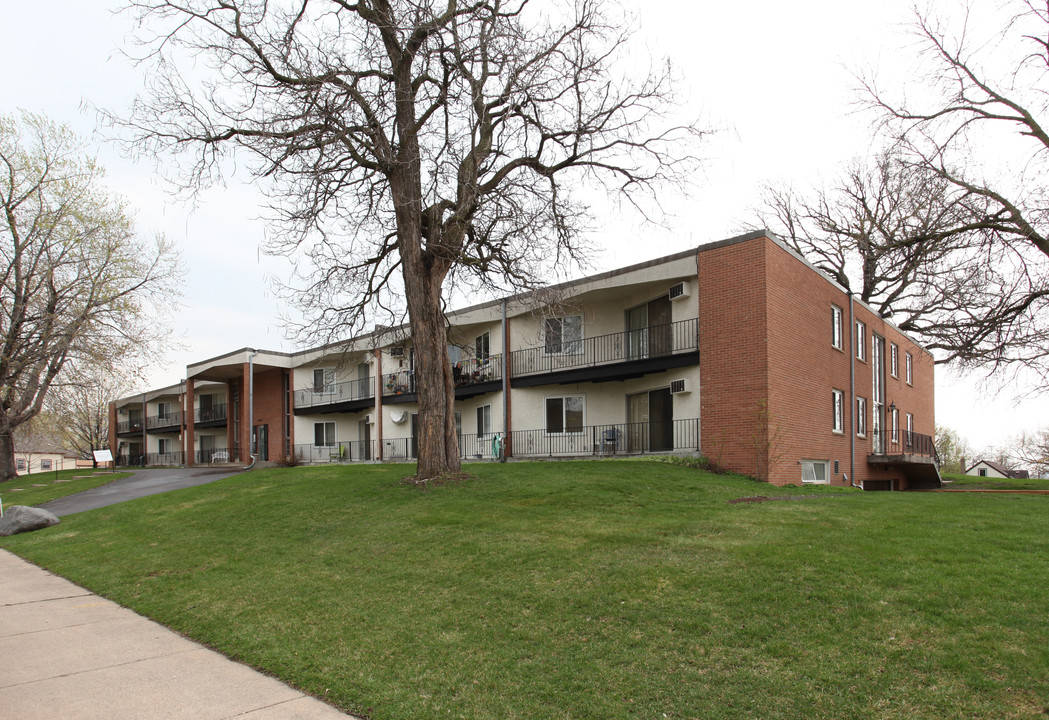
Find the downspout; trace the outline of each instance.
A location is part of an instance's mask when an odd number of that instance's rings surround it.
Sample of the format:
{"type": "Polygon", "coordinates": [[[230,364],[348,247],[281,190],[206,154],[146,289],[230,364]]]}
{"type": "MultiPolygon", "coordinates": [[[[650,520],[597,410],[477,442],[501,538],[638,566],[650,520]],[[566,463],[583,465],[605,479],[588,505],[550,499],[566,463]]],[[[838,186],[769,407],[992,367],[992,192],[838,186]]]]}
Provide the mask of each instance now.
{"type": "Polygon", "coordinates": [[[850,380],[850,480],[852,487],[863,489],[862,482],[857,484],[855,479],[856,455],[856,413],[855,386],[855,339],[854,298],[850,291],[849,296],[849,326],[848,331],[850,339],[849,348],[850,380]]]}
{"type": "Polygon", "coordinates": [[[503,408],[503,440],[501,445],[500,462],[506,463],[506,448],[509,437],[509,374],[508,370],[509,348],[507,330],[507,306],[505,296],[501,302],[501,327],[503,351],[502,361],[503,365],[501,374],[502,378],[503,408]]]}
{"type": "Polygon", "coordinates": [[[248,370],[249,376],[248,383],[248,419],[249,441],[249,456],[251,460],[250,464],[242,469],[249,470],[253,468],[256,462],[256,457],[254,453],[250,451],[255,443],[254,430],[253,401],[254,384],[253,359],[258,353],[257,349],[252,351],[248,359],[248,370]]]}

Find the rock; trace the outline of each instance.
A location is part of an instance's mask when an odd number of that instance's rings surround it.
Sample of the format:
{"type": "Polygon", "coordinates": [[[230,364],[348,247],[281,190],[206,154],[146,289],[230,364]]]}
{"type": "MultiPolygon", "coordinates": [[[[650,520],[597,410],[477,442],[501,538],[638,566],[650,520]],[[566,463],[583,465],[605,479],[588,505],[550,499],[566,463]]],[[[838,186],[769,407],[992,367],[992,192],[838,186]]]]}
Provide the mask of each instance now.
{"type": "Polygon", "coordinates": [[[49,511],[39,508],[16,505],[4,510],[3,516],[0,520],[0,536],[7,536],[36,530],[55,525],[60,522],[59,518],[49,511]]]}

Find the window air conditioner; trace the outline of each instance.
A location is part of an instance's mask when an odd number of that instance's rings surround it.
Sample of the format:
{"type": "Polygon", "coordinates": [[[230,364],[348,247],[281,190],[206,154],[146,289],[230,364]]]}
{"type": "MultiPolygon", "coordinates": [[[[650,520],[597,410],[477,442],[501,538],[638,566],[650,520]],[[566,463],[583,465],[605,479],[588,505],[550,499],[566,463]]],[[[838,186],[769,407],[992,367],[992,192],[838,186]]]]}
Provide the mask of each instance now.
{"type": "Polygon", "coordinates": [[[403,346],[394,346],[390,348],[390,357],[403,357],[405,353],[405,350],[403,346]]]}
{"type": "Polygon", "coordinates": [[[688,382],[687,379],[680,379],[671,381],[670,386],[670,390],[671,394],[683,394],[689,392],[688,382]]]}
{"type": "Polygon", "coordinates": [[[681,282],[669,287],[669,300],[675,300],[689,297],[689,285],[685,282],[681,282]]]}

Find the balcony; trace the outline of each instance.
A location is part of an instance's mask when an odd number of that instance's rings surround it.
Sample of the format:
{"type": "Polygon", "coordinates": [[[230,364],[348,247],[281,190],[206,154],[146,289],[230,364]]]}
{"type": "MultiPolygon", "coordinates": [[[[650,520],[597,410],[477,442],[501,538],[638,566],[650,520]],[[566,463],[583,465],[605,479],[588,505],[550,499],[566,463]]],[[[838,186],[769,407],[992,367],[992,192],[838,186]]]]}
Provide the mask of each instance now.
{"type": "Polygon", "coordinates": [[[161,415],[147,417],[146,422],[146,427],[147,431],[156,432],[177,432],[181,430],[181,425],[182,413],[177,411],[161,415]]]}
{"type": "Polygon", "coordinates": [[[560,343],[560,352],[548,352],[546,347],[524,349],[511,352],[511,375],[514,388],[557,383],[621,380],[699,363],[698,319],[690,319],[673,323],[560,343]]]}
{"type": "Polygon", "coordinates": [[[312,412],[351,412],[370,407],[374,404],[374,387],[373,378],[364,378],[323,387],[298,390],[294,393],[294,407],[297,414],[305,414],[306,409],[312,412]]]}
{"type": "Polygon", "coordinates": [[[194,409],[194,423],[196,427],[204,428],[213,427],[221,427],[226,425],[227,417],[227,406],[224,402],[206,407],[199,407],[194,409]]]}
{"type": "Polygon", "coordinates": [[[414,370],[404,370],[382,375],[382,388],[383,402],[391,404],[409,402],[415,402],[417,399],[414,370]]]}
{"type": "Polygon", "coordinates": [[[144,425],[141,418],[133,418],[125,421],[118,421],[117,426],[117,436],[126,436],[141,435],[144,425]]]}
{"type": "Polygon", "coordinates": [[[912,432],[887,430],[873,433],[870,438],[871,445],[867,460],[870,465],[894,466],[904,471],[908,487],[916,489],[921,488],[940,487],[941,481],[938,470],[939,460],[932,436],[912,432]]]}
{"type": "Polygon", "coordinates": [[[456,399],[464,399],[502,389],[502,356],[497,354],[481,358],[473,358],[454,363],[452,368],[456,399]]]}
{"type": "MultiPolygon", "coordinates": [[[[664,423],[653,422],[608,424],[585,426],[573,432],[551,434],[542,429],[513,431],[507,444],[515,457],[559,457],[605,457],[688,451],[699,452],[700,430],[699,418],[690,418],[664,423]]],[[[295,446],[295,458],[305,464],[358,462],[378,459],[378,443],[374,440],[369,442],[353,441],[324,446],[304,444],[295,446]]],[[[492,460],[498,458],[505,439],[501,433],[463,434],[459,435],[459,454],[466,460],[492,460]]],[[[414,438],[392,438],[382,441],[382,460],[387,461],[410,461],[416,459],[418,448],[414,438]]]]}

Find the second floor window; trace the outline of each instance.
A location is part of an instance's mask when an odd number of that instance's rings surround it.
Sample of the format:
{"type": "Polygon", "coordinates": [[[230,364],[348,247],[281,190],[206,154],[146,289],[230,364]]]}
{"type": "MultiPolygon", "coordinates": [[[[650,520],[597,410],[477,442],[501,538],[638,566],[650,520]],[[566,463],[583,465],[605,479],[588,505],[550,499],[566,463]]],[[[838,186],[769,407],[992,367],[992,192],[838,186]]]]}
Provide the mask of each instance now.
{"type": "Polygon", "coordinates": [[[333,369],[318,368],[313,370],[313,392],[318,393],[329,393],[334,391],[334,387],[335,373],[333,369]]]}
{"type": "Polygon", "coordinates": [[[831,309],[832,329],[832,347],[838,349],[842,349],[842,311],[839,307],[832,305],[831,309]]]}
{"type": "Polygon", "coordinates": [[[906,353],[905,358],[906,381],[908,385],[913,385],[913,358],[910,353],[906,353]]]}
{"type": "Polygon", "coordinates": [[[486,332],[475,338],[475,357],[479,360],[483,360],[489,358],[490,354],[490,332],[486,332]]]}
{"type": "Polygon", "coordinates": [[[839,433],[843,432],[844,426],[844,393],[840,390],[832,390],[833,414],[832,425],[832,431],[839,433]]]}
{"type": "Polygon", "coordinates": [[[890,345],[890,373],[892,377],[898,377],[899,373],[899,355],[898,346],[894,343],[890,345]]]}
{"type": "Polygon", "coordinates": [[[544,337],[545,341],[544,348],[546,354],[578,354],[582,352],[583,323],[580,315],[557,318],[549,318],[545,320],[544,331],[544,337]]]}
{"type": "Polygon", "coordinates": [[[856,321],[855,328],[856,358],[862,360],[866,360],[865,328],[865,324],[860,321],[856,321]]]}

